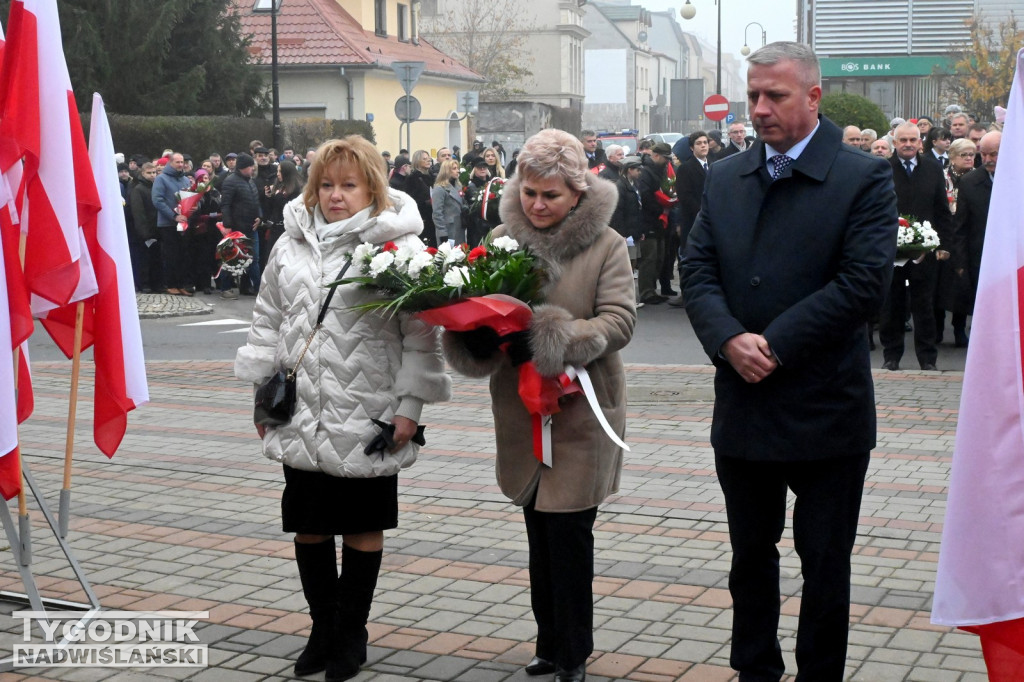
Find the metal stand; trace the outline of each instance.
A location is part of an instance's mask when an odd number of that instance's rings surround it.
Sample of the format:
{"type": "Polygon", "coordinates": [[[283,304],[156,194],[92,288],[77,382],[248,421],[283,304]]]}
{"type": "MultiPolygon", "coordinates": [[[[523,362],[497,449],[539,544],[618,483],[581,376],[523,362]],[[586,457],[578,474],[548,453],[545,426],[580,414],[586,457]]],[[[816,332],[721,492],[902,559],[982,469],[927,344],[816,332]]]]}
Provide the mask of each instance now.
{"type": "MultiPolygon", "coordinates": [[[[0,601],[30,605],[33,611],[45,612],[47,606],[56,607],[61,610],[82,610],[87,612],[81,620],[84,624],[98,613],[101,606],[64,536],[60,531],[60,525],[51,513],[43,497],[39,492],[27,467],[22,459],[22,472],[24,479],[82,589],[88,600],[88,604],[41,597],[30,568],[31,558],[30,526],[28,517],[19,517],[18,528],[16,532],[13,518],[6,503],[0,504],[0,516],[15,562],[18,567],[25,590],[24,594],[0,591],[0,601]]],[[[13,658],[0,660],[0,672],[10,671],[13,667],[13,658]]],[[[65,520],[67,515],[62,513],[61,520],[65,520]]]]}

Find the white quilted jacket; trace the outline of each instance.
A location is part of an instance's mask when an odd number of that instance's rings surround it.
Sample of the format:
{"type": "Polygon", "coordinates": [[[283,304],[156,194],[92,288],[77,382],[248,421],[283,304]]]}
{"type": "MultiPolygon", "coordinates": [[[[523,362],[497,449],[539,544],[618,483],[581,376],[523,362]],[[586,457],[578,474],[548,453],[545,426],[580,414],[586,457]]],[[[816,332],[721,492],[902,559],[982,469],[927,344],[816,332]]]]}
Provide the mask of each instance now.
{"type": "MultiPolygon", "coordinates": [[[[351,285],[338,286],[320,332],[316,335],[297,372],[297,407],[290,424],[267,429],[262,448],[267,457],[301,470],[319,470],[334,476],[362,478],[392,475],[415,462],[418,446],[411,443],[396,453],[365,455],[362,450],[379,432],[370,421],[371,417],[388,423],[395,414],[419,421],[423,403],[449,400],[451,381],[445,372],[437,330],[404,314],[389,318],[376,313],[359,313],[348,308],[375,298],[374,293],[351,285]]],[[[322,244],[317,239],[313,217],[304,207],[301,196],[289,203],[284,210],[285,233],[272,250],[261,284],[246,345],[238,350],[235,362],[236,377],[259,384],[280,368],[292,367],[315,323],[322,303],[346,260],[343,256],[363,242],[400,244],[416,240],[423,224],[414,199],[393,189],[389,195],[395,206],[374,218],[353,218],[340,235],[322,244]]],[[[317,208],[315,219],[323,223],[323,216],[317,208]]]]}

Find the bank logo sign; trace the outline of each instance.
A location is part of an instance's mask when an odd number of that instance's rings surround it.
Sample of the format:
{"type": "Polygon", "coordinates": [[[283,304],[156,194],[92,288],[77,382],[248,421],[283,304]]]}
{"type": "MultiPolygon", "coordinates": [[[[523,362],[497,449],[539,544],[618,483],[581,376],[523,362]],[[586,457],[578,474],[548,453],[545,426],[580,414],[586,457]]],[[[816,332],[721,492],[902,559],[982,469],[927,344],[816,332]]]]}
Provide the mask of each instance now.
{"type": "Polygon", "coordinates": [[[22,620],[22,640],[13,646],[13,664],[15,668],[36,667],[175,667],[202,668],[208,665],[207,645],[201,643],[195,629],[199,622],[208,619],[209,612],[164,611],[156,612],[110,611],[89,612],[74,611],[54,612],[18,611],[12,617],[22,620]]]}
{"type": "Polygon", "coordinates": [[[925,76],[948,72],[951,64],[950,58],[938,56],[916,57],[880,56],[882,57],[857,57],[823,58],[819,60],[822,77],[876,77],[899,76],[925,76]]]}

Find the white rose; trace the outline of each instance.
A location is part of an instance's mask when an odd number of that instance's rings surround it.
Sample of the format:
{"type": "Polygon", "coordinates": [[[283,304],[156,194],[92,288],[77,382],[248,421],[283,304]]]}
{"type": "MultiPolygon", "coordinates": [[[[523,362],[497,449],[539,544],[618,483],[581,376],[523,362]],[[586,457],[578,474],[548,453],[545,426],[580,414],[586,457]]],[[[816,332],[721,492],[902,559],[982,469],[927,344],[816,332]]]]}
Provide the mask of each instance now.
{"type": "Polygon", "coordinates": [[[444,264],[447,265],[464,261],[466,257],[466,254],[461,247],[456,247],[449,250],[445,255],[444,264]]]}
{"type": "Polygon", "coordinates": [[[452,287],[456,287],[460,288],[466,285],[468,281],[469,271],[467,267],[463,266],[455,266],[445,273],[443,280],[445,285],[452,287]]]}
{"type": "Polygon", "coordinates": [[[519,250],[519,243],[514,239],[507,236],[502,236],[492,240],[492,246],[496,249],[508,252],[513,252],[519,250]]]}
{"type": "Polygon", "coordinates": [[[395,258],[393,253],[385,251],[374,256],[370,262],[369,267],[369,274],[374,277],[378,276],[394,263],[395,258]]]}

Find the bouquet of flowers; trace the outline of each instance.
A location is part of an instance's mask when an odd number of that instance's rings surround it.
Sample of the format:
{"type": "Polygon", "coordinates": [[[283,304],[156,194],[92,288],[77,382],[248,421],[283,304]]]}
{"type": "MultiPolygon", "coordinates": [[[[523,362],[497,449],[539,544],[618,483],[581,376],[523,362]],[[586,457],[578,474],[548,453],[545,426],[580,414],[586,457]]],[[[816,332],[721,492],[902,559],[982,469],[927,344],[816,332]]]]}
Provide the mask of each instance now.
{"type": "Polygon", "coordinates": [[[897,237],[897,258],[911,260],[915,260],[925,253],[935,250],[939,245],[939,237],[928,221],[917,221],[913,216],[900,216],[897,237]]]}
{"type": "Polygon", "coordinates": [[[661,207],[668,210],[678,202],[678,196],[676,190],[676,178],[673,166],[670,161],[666,166],[666,177],[662,181],[660,189],[655,192],[655,198],[661,207]]]}
{"type": "Polygon", "coordinates": [[[459,174],[459,181],[464,189],[467,185],[471,176],[471,169],[467,167],[462,167],[459,174]]]}
{"type": "Polygon", "coordinates": [[[217,226],[225,237],[216,246],[216,257],[221,264],[215,276],[219,276],[221,272],[226,272],[233,276],[236,280],[245,273],[253,261],[253,246],[252,239],[237,231],[229,231],[219,222],[217,226]]]}
{"type": "Polygon", "coordinates": [[[355,283],[380,293],[384,298],[357,306],[361,310],[376,310],[392,314],[400,311],[419,312],[442,306],[461,299],[497,294],[504,294],[529,303],[536,299],[543,281],[543,273],[536,265],[535,258],[528,250],[520,249],[517,241],[507,236],[486,240],[478,247],[470,249],[465,244],[453,246],[443,242],[439,248],[427,248],[421,244],[398,247],[391,241],[379,247],[367,242],[356,247],[350,257],[358,276],[342,279],[341,283],[355,283]]]}
{"type": "Polygon", "coordinates": [[[193,191],[182,190],[175,193],[178,204],[175,209],[176,213],[180,215],[189,216],[196,208],[204,195],[212,186],[212,180],[208,180],[200,183],[193,188],[193,191]]]}
{"type": "Polygon", "coordinates": [[[470,207],[470,213],[478,213],[487,223],[496,224],[500,223],[499,208],[506,180],[498,177],[491,179],[476,195],[470,207]]]}

